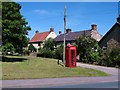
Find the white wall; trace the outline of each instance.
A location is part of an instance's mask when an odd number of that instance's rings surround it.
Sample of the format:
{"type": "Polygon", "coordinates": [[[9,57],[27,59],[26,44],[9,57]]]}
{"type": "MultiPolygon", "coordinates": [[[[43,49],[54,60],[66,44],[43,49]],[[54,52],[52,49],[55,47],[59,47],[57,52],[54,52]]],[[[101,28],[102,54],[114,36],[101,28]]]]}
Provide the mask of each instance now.
{"type": "Polygon", "coordinates": [[[92,29],[91,37],[97,40],[98,41],[100,41],[102,37],[97,31],[93,30],[92,29]]]}
{"type": "Polygon", "coordinates": [[[56,36],[55,32],[50,32],[50,34],[46,37],[46,41],[48,38],[53,38],[53,40],[56,36]]]}

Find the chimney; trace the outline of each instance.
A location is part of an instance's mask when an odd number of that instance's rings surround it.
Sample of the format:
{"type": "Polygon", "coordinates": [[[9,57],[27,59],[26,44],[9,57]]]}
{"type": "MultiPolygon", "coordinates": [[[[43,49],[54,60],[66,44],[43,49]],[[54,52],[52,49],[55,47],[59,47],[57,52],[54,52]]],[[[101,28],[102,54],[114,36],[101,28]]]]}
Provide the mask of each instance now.
{"type": "Polygon", "coordinates": [[[61,33],[63,32],[59,31],[59,35],[63,34],[61,33]]]}
{"type": "Polygon", "coordinates": [[[71,29],[69,27],[67,30],[66,28],[66,33],[70,33],[71,31],[71,29]]]}
{"type": "Polygon", "coordinates": [[[120,23],[120,14],[117,19],[117,22],[120,23]]]}
{"type": "Polygon", "coordinates": [[[97,29],[97,25],[96,24],[92,24],[91,27],[91,29],[96,31],[97,29]]]}
{"type": "Polygon", "coordinates": [[[37,31],[36,29],[35,33],[39,33],[38,29],[37,31]]]}
{"type": "Polygon", "coordinates": [[[51,27],[50,30],[50,32],[54,32],[54,28],[51,27]]]}

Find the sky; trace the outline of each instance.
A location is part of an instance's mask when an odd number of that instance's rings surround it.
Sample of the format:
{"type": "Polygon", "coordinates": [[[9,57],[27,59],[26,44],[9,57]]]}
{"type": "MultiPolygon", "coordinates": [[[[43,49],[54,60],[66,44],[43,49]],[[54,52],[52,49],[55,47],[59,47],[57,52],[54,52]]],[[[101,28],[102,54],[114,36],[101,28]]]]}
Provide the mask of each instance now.
{"type": "Polygon", "coordinates": [[[22,6],[21,11],[21,13],[28,23],[32,30],[30,32],[29,30],[28,36],[30,39],[35,35],[35,31],[37,30],[40,32],[42,32],[49,31],[50,27],[53,27],[56,34],[57,36],[59,31],[62,31],[62,34],[64,31],[64,6],[66,6],[66,27],[72,29],[72,32],[78,31],[87,30],[91,29],[91,25],[94,24],[98,25],[97,26],[97,28],[98,32],[102,35],[106,35],[104,34],[116,23],[116,19],[118,16],[118,3],[116,2],[20,2],[18,3],[22,6]]]}

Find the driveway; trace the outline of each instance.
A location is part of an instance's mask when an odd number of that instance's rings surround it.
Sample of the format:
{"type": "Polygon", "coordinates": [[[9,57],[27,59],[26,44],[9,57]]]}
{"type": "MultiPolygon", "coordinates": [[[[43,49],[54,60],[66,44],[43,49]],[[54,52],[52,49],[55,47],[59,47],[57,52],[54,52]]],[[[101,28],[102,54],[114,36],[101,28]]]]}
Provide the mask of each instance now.
{"type": "MultiPolygon", "coordinates": [[[[106,83],[107,83],[107,86],[109,86],[108,84],[114,83],[114,85],[115,83],[114,88],[118,88],[118,69],[116,68],[107,67],[92,65],[80,63],[77,63],[77,66],[88,68],[90,68],[100,70],[105,72],[109,74],[110,74],[110,76],[98,77],[76,77],[60,78],[51,78],[39,79],[35,79],[19,80],[3,80],[2,83],[2,87],[5,88],[47,88],[52,87],[52,88],[57,86],[57,88],[63,87],[67,87],[66,88],[72,85],[74,86],[77,85],[75,86],[80,85],[82,85],[82,88],[86,88],[86,85],[91,84],[92,84],[93,88],[96,88],[94,85],[94,84],[98,83],[97,88],[98,88],[101,88],[101,86],[100,85],[103,85],[103,87],[102,88],[104,88],[105,86],[103,84],[106,83]]],[[[113,88],[111,87],[107,87],[108,88],[113,88]]]]}

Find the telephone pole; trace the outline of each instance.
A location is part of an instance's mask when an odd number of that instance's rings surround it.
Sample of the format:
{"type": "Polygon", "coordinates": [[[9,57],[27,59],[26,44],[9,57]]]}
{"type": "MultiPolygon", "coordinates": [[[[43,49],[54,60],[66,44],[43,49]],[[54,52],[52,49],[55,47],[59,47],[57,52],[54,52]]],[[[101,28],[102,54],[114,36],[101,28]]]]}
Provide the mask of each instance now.
{"type": "Polygon", "coordinates": [[[64,8],[64,43],[63,54],[63,58],[64,68],[65,66],[65,50],[66,44],[65,40],[66,36],[66,5],[64,8]]]}

